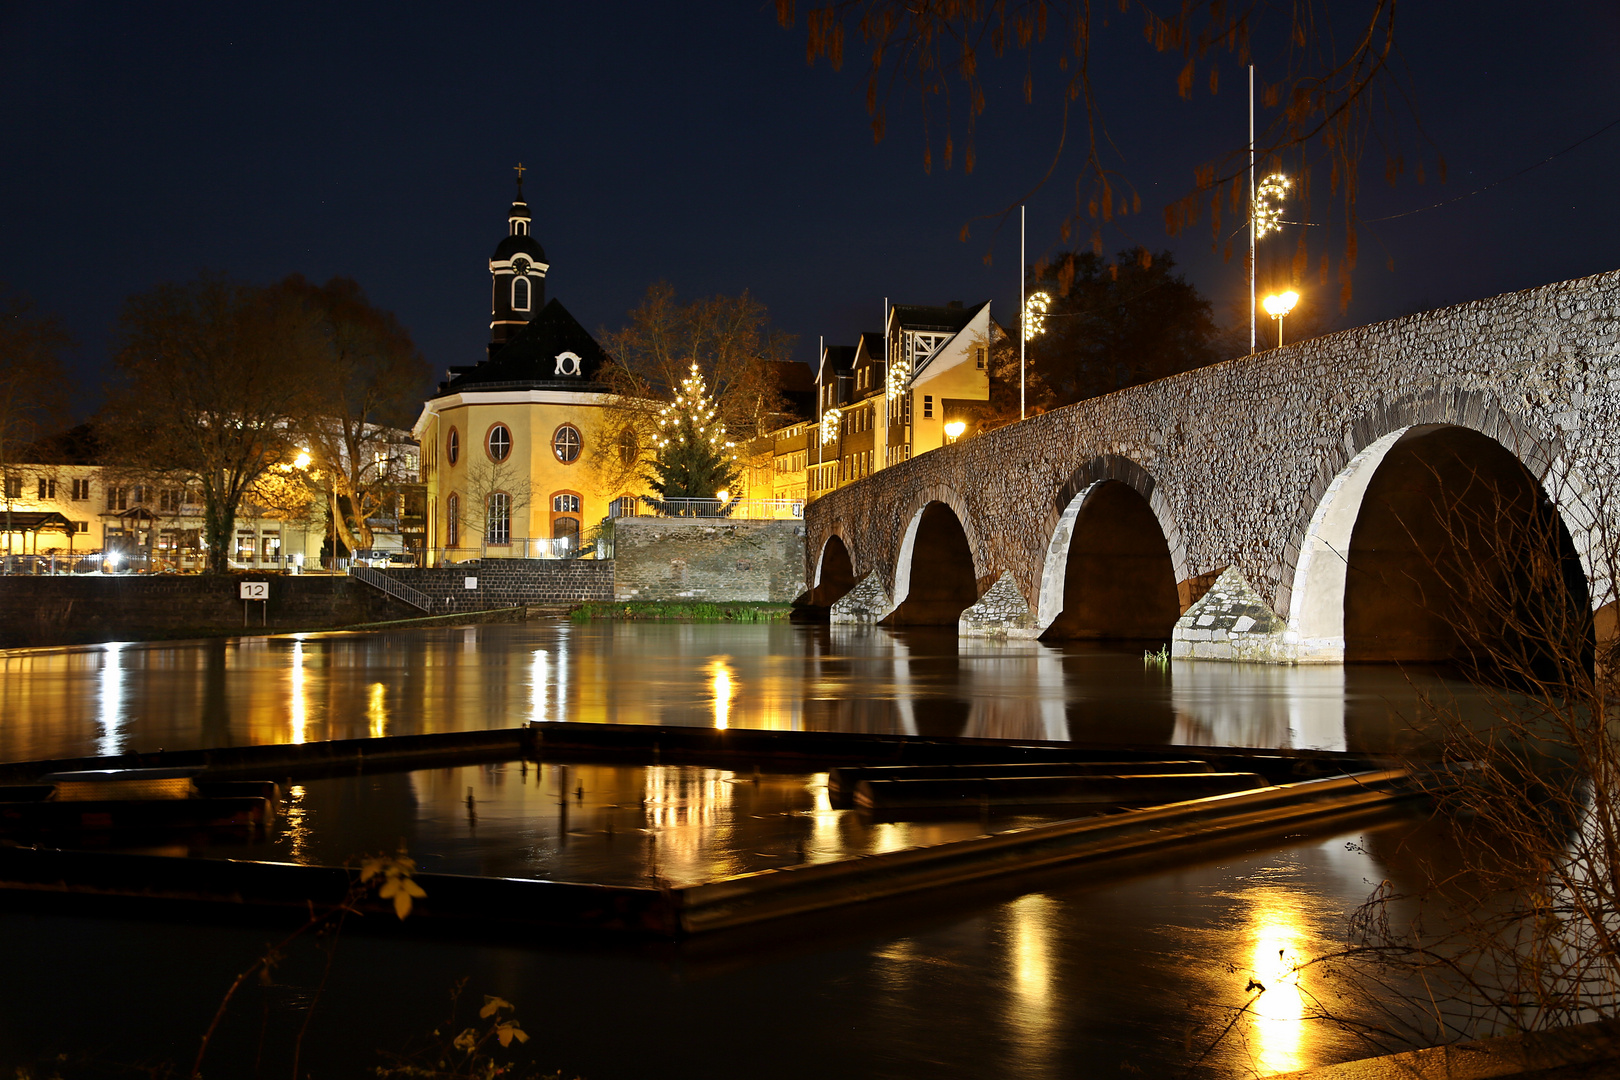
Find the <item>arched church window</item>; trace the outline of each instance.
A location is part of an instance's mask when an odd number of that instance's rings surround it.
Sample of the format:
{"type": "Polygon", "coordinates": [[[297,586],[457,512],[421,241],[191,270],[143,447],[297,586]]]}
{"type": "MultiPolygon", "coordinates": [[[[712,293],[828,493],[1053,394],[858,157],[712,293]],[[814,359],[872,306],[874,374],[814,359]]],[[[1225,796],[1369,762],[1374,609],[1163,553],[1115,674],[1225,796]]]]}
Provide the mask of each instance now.
{"type": "Polygon", "coordinates": [[[494,492],[489,497],[487,505],[487,517],[486,542],[490,544],[506,544],[510,542],[510,514],[511,504],[509,494],[502,492],[494,492]]]}
{"type": "Polygon", "coordinates": [[[580,513],[580,499],[577,494],[567,493],[554,495],[552,502],[552,508],[554,513],[580,513]]]}
{"type": "Polygon", "coordinates": [[[570,424],[564,424],[557,429],[553,437],[553,446],[554,454],[561,463],[570,464],[579,458],[582,447],[582,437],[577,428],[570,424]]]}
{"type": "Polygon", "coordinates": [[[446,457],[449,464],[453,466],[457,464],[459,457],[459,434],[457,428],[451,427],[446,438],[446,457]]]}
{"type": "Polygon", "coordinates": [[[526,277],[518,277],[513,280],[512,295],[512,306],[515,311],[527,311],[530,307],[530,284],[526,277]]]}
{"type": "Polygon", "coordinates": [[[452,493],[446,499],[445,546],[451,548],[459,546],[459,528],[460,502],[458,494],[452,493]]]}
{"type": "Polygon", "coordinates": [[[512,448],[512,437],[508,428],[504,424],[498,423],[491,427],[487,436],[486,445],[490,458],[497,463],[502,462],[509,456],[512,448]]]}

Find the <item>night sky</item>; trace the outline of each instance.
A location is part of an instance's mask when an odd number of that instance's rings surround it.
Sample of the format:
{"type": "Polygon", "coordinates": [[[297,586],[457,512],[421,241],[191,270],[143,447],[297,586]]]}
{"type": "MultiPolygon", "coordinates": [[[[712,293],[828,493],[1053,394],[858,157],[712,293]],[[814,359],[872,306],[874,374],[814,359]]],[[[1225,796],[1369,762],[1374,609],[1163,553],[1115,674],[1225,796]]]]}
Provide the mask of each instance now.
{"type": "MultiPolygon", "coordinates": [[[[618,327],[650,282],[667,278],[684,298],[750,289],[811,360],[819,334],[839,343],[880,325],[884,300],[925,304],[993,298],[1005,322],[1019,289],[1016,217],[998,231],[989,219],[1038,180],[1056,142],[1055,82],[1038,77],[1036,106],[1021,104],[1017,61],[989,66],[975,172],[923,170],[918,113],[902,93],[891,104],[888,138],[874,146],[864,107],[859,46],[841,73],[804,64],[804,29],[779,29],[771,2],[732,3],[399,5],[5,3],[0,9],[0,206],[0,278],[62,316],[80,344],[72,359],[79,410],[95,406],[125,295],[211,268],[263,283],[296,271],[316,280],[348,275],[406,324],[435,369],[480,359],[488,331],[488,254],[504,233],[515,162],[524,161],[535,230],[552,263],[547,286],[590,329],[618,327]]],[[[1620,118],[1620,6],[1609,0],[1549,0],[1545,3],[1407,4],[1400,9],[1401,52],[1425,130],[1450,165],[1447,183],[1386,185],[1376,149],[1363,168],[1361,216],[1370,220],[1454,198],[1528,167],[1620,118]]],[[[1316,290],[1339,327],[1620,267],[1620,126],[1543,166],[1444,207],[1364,226],[1352,305],[1339,315],[1335,285],[1316,290]]],[[[1169,238],[1160,208],[1189,189],[1195,166],[1245,142],[1245,94],[1237,68],[1227,64],[1220,94],[1183,102],[1174,91],[1175,59],[1150,52],[1133,15],[1109,28],[1094,82],[1144,211],[1106,235],[1109,251],[1137,243],[1170,250],[1223,318],[1246,296],[1242,265],[1213,252],[1208,225],[1169,238]]],[[[1030,259],[1061,248],[1056,226],[1071,205],[1075,157],[1028,201],[1030,259]]]]}

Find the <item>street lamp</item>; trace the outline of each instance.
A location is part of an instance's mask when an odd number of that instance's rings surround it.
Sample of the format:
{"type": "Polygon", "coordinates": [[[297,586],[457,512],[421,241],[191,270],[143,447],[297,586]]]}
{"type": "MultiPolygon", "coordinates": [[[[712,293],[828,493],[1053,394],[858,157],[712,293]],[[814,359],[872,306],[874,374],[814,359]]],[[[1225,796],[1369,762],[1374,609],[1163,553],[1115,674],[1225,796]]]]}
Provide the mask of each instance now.
{"type": "Polygon", "coordinates": [[[944,432],[949,439],[953,442],[961,436],[965,430],[966,426],[963,421],[957,420],[948,423],[944,425],[944,432]]]}
{"type": "Polygon", "coordinates": [[[1294,307],[1300,298],[1299,294],[1291,289],[1281,293],[1268,296],[1263,300],[1263,305],[1268,314],[1278,322],[1278,348],[1283,345],[1283,319],[1294,307]]]}

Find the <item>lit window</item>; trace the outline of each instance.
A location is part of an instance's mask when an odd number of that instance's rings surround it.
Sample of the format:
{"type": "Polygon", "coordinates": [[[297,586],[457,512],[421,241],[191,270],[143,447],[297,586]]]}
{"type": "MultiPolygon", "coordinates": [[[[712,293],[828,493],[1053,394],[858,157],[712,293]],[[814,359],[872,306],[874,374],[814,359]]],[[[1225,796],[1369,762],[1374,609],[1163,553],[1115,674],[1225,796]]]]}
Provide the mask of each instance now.
{"type": "Polygon", "coordinates": [[[530,306],[530,285],[526,277],[514,278],[512,290],[512,308],[516,311],[528,311],[530,306]]]}
{"type": "Polygon", "coordinates": [[[487,519],[486,542],[490,544],[506,544],[510,542],[510,497],[504,492],[495,492],[490,495],[487,504],[487,519]]]}
{"type": "Polygon", "coordinates": [[[553,497],[552,504],[552,512],[563,513],[579,513],[581,508],[579,496],[574,494],[558,494],[553,497]]]}
{"type": "Polygon", "coordinates": [[[446,458],[449,464],[453,466],[459,461],[459,434],[456,428],[452,427],[449,431],[446,440],[446,458]]]}
{"type": "Polygon", "coordinates": [[[512,438],[509,429],[503,424],[497,423],[491,428],[487,437],[487,448],[489,456],[496,462],[503,462],[510,454],[512,447],[512,438]]]}
{"type": "Polygon", "coordinates": [[[572,463],[578,459],[582,448],[582,439],[579,430],[571,425],[565,424],[558,428],[553,437],[553,447],[554,453],[558,460],[564,463],[572,463]]]}
{"type": "Polygon", "coordinates": [[[459,545],[459,495],[451,493],[446,500],[446,518],[445,541],[446,546],[453,548],[459,545]]]}
{"type": "Polygon", "coordinates": [[[634,496],[622,496],[612,501],[610,505],[610,517],[614,518],[623,517],[632,517],[637,516],[638,499],[634,496]]]}

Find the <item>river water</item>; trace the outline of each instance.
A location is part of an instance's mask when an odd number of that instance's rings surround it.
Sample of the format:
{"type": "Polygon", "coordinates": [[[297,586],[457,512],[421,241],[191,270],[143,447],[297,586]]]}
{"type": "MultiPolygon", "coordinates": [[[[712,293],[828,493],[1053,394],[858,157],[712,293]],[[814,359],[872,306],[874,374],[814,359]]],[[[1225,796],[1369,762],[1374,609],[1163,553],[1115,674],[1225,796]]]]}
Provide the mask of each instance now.
{"type": "MultiPolygon", "coordinates": [[[[1345,941],[1347,917],[1379,880],[1416,889],[1422,862],[1445,854],[1418,816],[1377,818],[1190,851],[1135,867],[1089,868],[880,905],[684,946],[611,948],[546,939],[464,944],[348,935],[328,974],[321,954],[293,956],[268,985],[245,988],[217,1042],[221,1075],[278,1075],[314,987],[327,978],[302,1059],[324,1076],[368,1073],[378,1047],[398,1047],[440,1025],[448,988],[464,977],[473,1002],[495,993],[516,1005],[537,1060],[572,1077],[1012,1077],[1264,1075],[1373,1053],[1376,1047],[1313,1015],[1322,1000],[1363,1023],[1372,1017],[1313,971],[1297,976],[1291,965],[1345,941]]],[[[533,624],[17,651],[0,654],[0,759],[507,727],[529,721],[570,720],[1164,744],[1392,751],[1420,740],[1423,698],[1481,710],[1489,703],[1468,686],[1432,671],[1145,663],[1140,649],[960,641],[952,634],[784,625],[533,624]]],[[[680,837],[727,832],[732,871],[815,857],[824,842],[882,851],[902,841],[828,818],[813,776],[753,777],[713,770],[576,770],[566,778],[512,765],[424,771],[310,785],[301,812],[362,820],[371,832],[448,837],[443,870],[586,877],[601,852],[664,829],[667,877],[713,873],[708,854],[683,867],[680,837]],[[539,845],[526,820],[552,814],[588,779],[591,795],[539,845]],[[477,792],[483,818],[465,815],[463,789],[477,792]],[[768,826],[774,816],[800,823],[785,833],[768,826]]],[[[265,930],[0,911],[0,1066],[67,1049],[107,1061],[188,1060],[226,985],[264,946],[265,930]]],[[[313,835],[311,851],[284,839],[272,857],[331,862],[345,842],[313,835]]]]}

